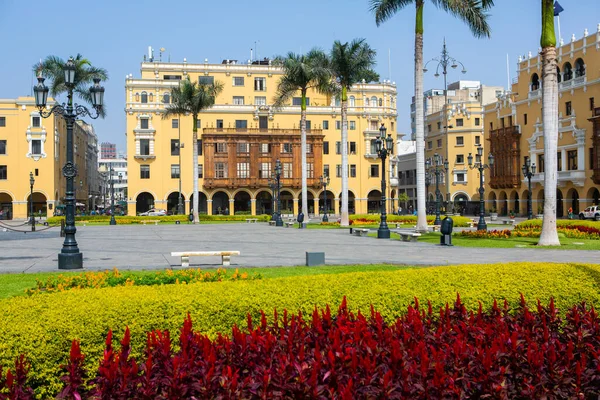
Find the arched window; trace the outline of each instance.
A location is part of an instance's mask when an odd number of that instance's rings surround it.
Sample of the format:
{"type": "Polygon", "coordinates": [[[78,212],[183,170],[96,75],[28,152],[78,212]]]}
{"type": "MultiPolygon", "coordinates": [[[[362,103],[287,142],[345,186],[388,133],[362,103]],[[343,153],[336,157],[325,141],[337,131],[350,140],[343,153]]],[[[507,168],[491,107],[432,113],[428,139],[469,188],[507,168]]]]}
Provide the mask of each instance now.
{"type": "Polygon", "coordinates": [[[585,75],[585,66],[584,61],[580,58],[578,58],[575,63],[575,77],[581,77],[585,75]]]}
{"type": "Polygon", "coordinates": [[[349,99],[349,107],[355,107],[355,98],[354,96],[350,96],[349,99]]]}
{"type": "Polygon", "coordinates": [[[379,98],[379,106],[382,107],[383,105],[383,99],[381,98],[379,98]]]}
{"type": "Polygon", "coordinates": [[[148,103],[148,95],[145,91],[141,93],[141,103],[148,103]]]}
{"type": "Polygon", "coordinates": [[[573,77],[573,72],[571,64],[568,62],[563,65],[563,81],[567,81],[572,79],[573,77]]]}
{"type": "Polygon", "coordinates": [[[540,87],[539,77],[537,73],[535,73],[532,75],[531,82],[531,91],[534,91],[539,89],[540,87]]]}
{"type": "Polygon", "coordinates": [[[170,104],[170,94],[168,93],[164,93],[163,98],[163,103],[166,104],[170,104]]]}
{"type": "Polygon", "coordinates": [[[559,84],[562,80],[560,69],[557,65],[557,81],[559,84]]]}
{"type": "Polygon", "coordinates": [[[371,99],[371,105],[372,107],[376,107],[377,105],[377,98],[376,96],[372,96],[371,99]]]}
{"type": "Polygon", "coordinates": [[[151,102],[152,104],[153,100],[153,93],[149,93],[149,102],[151,102]]]}
{"type": "Polygon", "coordinates": [[[340,98],[339,96],[336,96],[335,101],[335,106],[339,107],[341,105],[340,98]]]}
{"type": "Polygon", "coordinates": [[[140,98],[140,94],[136,92],[135,95],[135,101],[138,102],[139,102],[140,98]]]}
{"type": "Polygon", "coordinates": [[[394,106],[394,103],[395,101],[393,96],[390,96],[390,105],[393,109],[394,106]]]}
{"type": "Polygon", "coordinates": [[[365,100],[365,107],[369,107],[370,106],[370,102],[368,97],[366,97],[365,100]]]}

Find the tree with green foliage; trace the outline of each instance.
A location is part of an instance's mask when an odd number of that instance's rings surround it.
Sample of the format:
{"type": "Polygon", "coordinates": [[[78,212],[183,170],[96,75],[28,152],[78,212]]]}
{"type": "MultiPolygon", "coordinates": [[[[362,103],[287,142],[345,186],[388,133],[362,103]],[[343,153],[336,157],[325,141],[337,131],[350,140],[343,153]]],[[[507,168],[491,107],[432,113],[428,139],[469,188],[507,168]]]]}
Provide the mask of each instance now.
{"type": "Polygon", "coordinates": [[[289,100],[299,91],[301,96],[301,119],[300,124],[301,136],[302,198],[301,211],[308,217],[307,169],[307,159],[306,155],[307,149],[306,114],[306,108],[307,92],[312,89],[320,93],[330,93],[332,90],[332,76],[327,55],[322,51],[315,48],[310,51],[305,55],[296,54],[291,52],[284,58],[278,58],[277,64],[280,64],[284,72],[278,83],[276,94],[274,100],[274,107],[281,107],[288,104],[289,100]]]}
{"type": "Polygon", "coordinates": [[[372,69],[375,64],[376,51],[369,46],[364,39],[356,39],[349,43],[347,42],[343,44],[339,41],[335,41],[331,52],[331,67],[334,77],[335,82],[338,86],[340,91],[341,109],[341,134],[342,172],[341,170],[342,182],[341,213],[341,226],[349,226],[348,199],[348,124],[347,119],[348,97],[347,92],[354,85],[363,81],[370,82],[378,80],[380,76],[372,69]]]}
{"type": "Polygon", "coordinates": [[[193,224],[199,223],[198,210],[199,198],[198,175],[198,114],[204,110],[210,108],[215,104],[216,98],[223,90],[223,84],[217,81],[212,84],[208,84],[193,82],[188,78],[180,82],[179,86],[172,88],[171,93],[171,104],[167,105],[164,113],[162,117],[166,118],[172,115],[192,114],[193,132],[192,140],[193,156],[193,224]]]}
{"type": "MultiPolygon", "coordinates": [[[[370,0],[371,10],[375,15],[375,19],[378,26],[390,18],[399,11],[412,4],[416,6],[415,45],[415,68],[414,72],[415,96],[415,132],[417,167],[417,231],[427,231],[425,180],[425,151],[423,87],[423,13],[426,0],[370,0]]],[[[487,12],[493,5],[493,0],[428,0],[435,6],[464,21],[476,37],[490,37],[487,12]]]]}
{"type": "Polygon", "coordinates": [[[542,29],[540,45],[542,49],[542,115],[545,162],[544,185],[544,205],[542,229],[538,245],[545,246],[553,246],[560,245],[557,229],[556,216],[557,165],[558,119],[558,84],[557,77],[556,40],[554,26],[554,0],[541,0],[542,29]]]}

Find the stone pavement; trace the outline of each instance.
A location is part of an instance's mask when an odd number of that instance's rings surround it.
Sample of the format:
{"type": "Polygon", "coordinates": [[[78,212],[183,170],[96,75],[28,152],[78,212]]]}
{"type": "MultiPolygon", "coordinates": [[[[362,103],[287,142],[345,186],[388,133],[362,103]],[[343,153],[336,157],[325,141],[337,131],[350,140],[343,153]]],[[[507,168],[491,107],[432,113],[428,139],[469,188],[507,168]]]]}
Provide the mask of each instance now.
{"type": "MultiPolygon", "coordinates": [[[[518,248],[508,249],[448,247],[425,243],[414,243],[353,236],[345,229],[299,229],[269,226],[265,223],[250,224],[242,223],[227,224],[173,225],[130,225],[77,227],[76,239],[84,256],[84,270],[121,269],[159,269],[180,266],[180,260],[169,255],[173,251],[239,250],[241,255],[231,257],[232,267],[287,266],[305,265],[305,251],[325,252],[326,264],[362,264],[385,263],[416,265],[443,265],[465,263],[488,263],[518,261],[540,261],[600,263],[600,251],[552,250],[518,248]]],[[[59,237],[59,229],[53,228],[45,231],[32,233],[0,232],[0,273],[57,271],[57,255],[64,239],[59,237]]],[[[220,257],[191,257],[191,266],[206,268],[219,267],[220,257]]]]}

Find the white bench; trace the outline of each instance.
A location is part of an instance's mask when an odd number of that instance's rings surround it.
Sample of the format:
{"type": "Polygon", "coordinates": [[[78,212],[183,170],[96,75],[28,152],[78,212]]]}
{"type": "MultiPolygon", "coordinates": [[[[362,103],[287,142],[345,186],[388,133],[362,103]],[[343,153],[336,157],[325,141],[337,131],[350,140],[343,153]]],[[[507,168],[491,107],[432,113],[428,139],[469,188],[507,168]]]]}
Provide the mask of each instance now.
{"type": "Polygon", "coordinates": [[[276,225],[276,221],[269,220],[268,222],[270,226],[274,226],[276,225]]]}
{"type": "Polygon", "coordinates": [[[259,220],[255,218],[249,218],[251,219],[246,219],[246,223],[255,223],[259,220]]]}
{"type": "Polygon", "coordinates": [[[369,229],[363,228],[352,228],[352,234],[356,236],[367,236],[369,232],[369,229]]]}
{"type": "Polygon", "coordinates": [[[401,240],[407,242],[417,242],[417,238],[421,236],[421,234],[419,233],[412,233],[400,232],[402,233],[397,233],[401,236],[401,240]]]}
{"type": "Polygon", "coordinates": [[[189,268],[189,258],[192,256],[222,256],[222,266],[226,267],[230,266],[230,259],[232,255],[240,255],[240,251],[188,251],[186,252],[171,252],[171,257],[181,257],[181,264],[183,268],[189,268]]]}
{"type": "Polygon", "coordinates": [[[515,219],[505,219],[503,220],[502,220],[504,225],[515,225],[515,219]]]}
{"type": "Polygon", "coordinates": [[[284,223],[286,227],[286,228],[293,227],[293,226],[295,222],[293,221],[285,221],[284,223]]]}
{"type": "Polygon", "coordinates": [[[157,226],[160,221],[161,220],[142,220],[143,225],[146,225],[148,223],[153,223],[157,226]]]}

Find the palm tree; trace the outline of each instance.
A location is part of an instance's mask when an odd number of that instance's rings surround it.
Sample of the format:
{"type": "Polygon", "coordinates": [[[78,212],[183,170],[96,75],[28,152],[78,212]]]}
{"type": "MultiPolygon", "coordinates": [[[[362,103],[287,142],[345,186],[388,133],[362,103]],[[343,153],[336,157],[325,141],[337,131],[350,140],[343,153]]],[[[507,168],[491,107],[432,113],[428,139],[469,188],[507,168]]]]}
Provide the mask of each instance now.
{"type": "MultiPolygon", "coordinates": [[[[75,66],[75,72],[73,92],[86,103],[92,105],[91,95],[89,89],[93,83],[93,79],[97,78],[104,80],[108,80],[108,74],[106,70],[102,68],[94,67],[88,59],[84,58],[81,54],[76,54],[78,55],[72,59],[75,66]]],[[[64,69],[66,61],[59,57],[51,55],[33,66],[33,71],[49,80],[51,84],[49,88],[51,97],[56,97],[62,93],[69,91],[65,84],[64,69]]],[[[100,109],[101,118],[105,116],[105,106],[100,109]]]]}
{"type": "MultiPolygon", "coordinates": [[[[378,26],[391,17],[398,11],[411,4],[415,4],[416,10],[415,43],[415,68],[414,73],[415,91],[415,130],[417,169],[417,231],[427,231],[425,188],[425,152],[424,129],[423,82],[423,13],[425,0],[370,0],[371,10],[375,15],[375,19],[378,26]]],[[[463,20],[468,26],[475,37],[490,37],[490,28],[487,21],[487,10],[493,6],[493,0],[429,0],[436,6],[463,20]]]]}
{"type": "Polygon", "coordinates": [[[306,153],[307,149],[306,136],[306,97],[308,89],[314,89],[318,92],[323,93],[329,93],[331,89],[331,73],[329,69],[329,61],[327,55],[322,51],[315,48],[305,55],[301,55],[290,52],[287,57],[279,60],[280,65],[283,68],[284,74],[279,81],[277,88],[277,92],[274,99],[274,107],[280,107],[286,104],[293,95],[300,91],[301,97],[301,123],[300,121],[301,135],[302,195],[302,202],[301,209],[303,214],[308,216],[307,183],[307,166],[306,153]]]}
{"type": "Polygon", "coordinates": [[[558,236],[556,222],[557,161],[558,121],[558,96],[556,44],[554,25],[554,0],[542,0],[542,31],[541,35],[542,59],[542,120],[544,131],[544,151],[546,155],[546,166],[544,176],[544,207],[542,229],[538,246],[561,245],[558,236]]]}
{"type": "Polygon", "coordinates": [[[191,82],[189,77],[180,82],[179,86],[172,88],[171,93],[172,103],[167,106],[162,117],[165,118],[172,115],[191,114],[193,122],[193,136],[192,140],[193,156],[193,223],[199,223],[198,210],[199,197],[198,178],[198,129],[197,122],[199,113],[215,104],[216,97],[220,94],[223,89],[223,84],[217,81],[212,84],[207,84],[191,82]]]}
{"type": "Polygon", "coordinates": [[[341,219],[340,226],[349,226],[348,203],[348,150],[347,143],[348,139],[347,106],[348,98],[347,93],[351,86],[363,80],[367,82],[378,80],[379,76],[372,68],[375,64],[376,51],[372,49],[365,41],[365,39],[356,39],[349,43],[347,42],[343,44],[339,41],[335,41],[331,52],[331,66],[335,79],[341,90],[341,116],[342,130],[341,128],[342,176],[341,219]]]}

